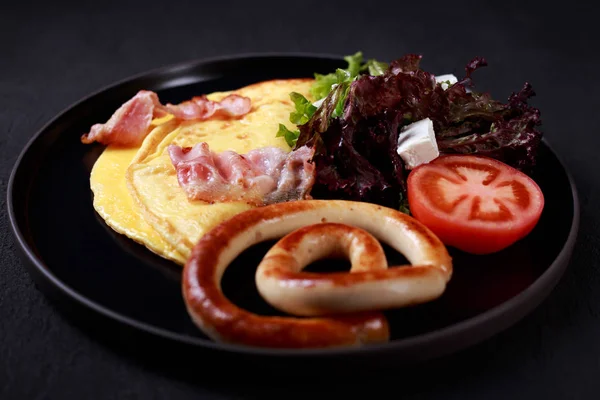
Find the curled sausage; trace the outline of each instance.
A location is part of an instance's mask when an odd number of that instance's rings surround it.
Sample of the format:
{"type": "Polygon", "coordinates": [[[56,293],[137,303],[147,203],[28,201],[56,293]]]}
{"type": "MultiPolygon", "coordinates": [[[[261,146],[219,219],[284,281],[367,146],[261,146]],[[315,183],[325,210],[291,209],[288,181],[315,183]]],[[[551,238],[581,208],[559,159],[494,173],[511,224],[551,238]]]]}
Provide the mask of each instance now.
{"type": "Polygon", "coordinates": [[[384,252],[376,238],[358,228],[336,223],[326,223],[306,226],[287,235],[271,248],[260,263],[256,273],[256,284],[261,296],[274,307],[291,314],[305,316],[315,316],[351,312],[380,310],[403,307],[433,300],[442,294],[450,277],[450,265],[444,251],[432,250],[422,232],[413,229],[407,230],[402,223],[391,225],[388,244],[397,249],[402,248],[404,243],[413,243],[406,255],[410,262],[417,265],[388,268],[384,252]],[[351,273],[344,272],[327,274],[302,272],[303,268],[313,262],[330,255],[345,256],[351,261],[351,273]]]}
{"type": "MultiPolygon", "coordinates": [[[[418,267],[385,269],[386,264],[368,266],[369,271],[361,271],[369,262],[358,266],[352,273],[330,274],[314,274],[314,279],[333,276],[333,286],[338,287],[354,280],[353,276],[363,276],[363,279],[393,270],[419,271],[432,269],[435,279],[425,278],[426,284],[421,284],[420,278],[428,274],[403,272],[408,281],[405,287],[426,287],[427,295],[413,298],[414,302],[431,299],[441,294],[452,273],[451,259],[441,241],[418,221],[398,211],[367,203],[338,200],[301,200],[251,209],[225,221],[203,236],[194,248],[184,268],[182,288],[187,309],[195,324],[208,336],[215,340],[252,346],[293,348],[355,346],[389,340],[389,329],[385,317],[380,312],[368,311],[311,318],[259,316],[241,309],[229,301],[221,291],[220,282],[226,268],[243,250],[259,242],[280,238],[298,229],[316,224],[333,223],[353,226],[364,230],[388,243],[418,267]]],[[[263,292],[271,284],[271,301],[278,303],[284,296],[281,283],[293,282],[296,277],[273,274],[266,278],[263,273],[270,270],[263,265],[262,276],[257,269],[257,285],[263,283],[263,292]]],[[[306,307],[312,315],[322,315],[326,312],[313,302],[299,302],[297,297],[292,303],[292,309],[303,311],[306,307]]],[[[374,254],[365,249],[364,255],[374,254]]],[[[379,279],[366,279],[377,283],[379,279]]]]}

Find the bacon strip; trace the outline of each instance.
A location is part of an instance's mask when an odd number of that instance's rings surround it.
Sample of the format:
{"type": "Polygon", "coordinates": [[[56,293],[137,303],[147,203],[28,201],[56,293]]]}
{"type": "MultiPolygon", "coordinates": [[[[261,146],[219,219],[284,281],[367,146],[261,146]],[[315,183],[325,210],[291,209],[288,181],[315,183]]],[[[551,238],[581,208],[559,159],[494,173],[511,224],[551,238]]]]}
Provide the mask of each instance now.
{"type": "Polygon", "coordinates": [[[220,101],[211,101],[205,96],[198,96],[177,105],[170,104],[162,105],[156,93],[149,91],[141,90],[136,95],[121,106],[110,118],[106,123],[93,125],[89,133],[82,135],[81,142],[87,144],[98,142],[106,145],[113,144],[124,146],[139,146],[147,135],[153,118],[161,117],[171,113],[175,118],[183,120],[205,120],[218,117],[231,118],[243,116],[251,110],[251,102],[249,98],[233,94],[227,96],[220,101]]]}
{"type": "Polygon", "coordinates": [[[179,183],[190,200],[199,200],[209,202],[243,201],[258,206],[294,200],[311,199],[309,193],[314,183],[315,175],[315,167],[310,161],[315,150],[305,146],[289,153],[277,147],[265,147],[253,150],[243,155],[230,151],[225,151],[219,154],[211,151],[207,143],[203,142],[191,148],[184,148],[174,145],[169,146],[168,151],[172,162],[175,167],[179,183]]]}
{"type": "Polygon", "coordinates": [[[148,91],[139,91],[134,97],[122,105],[110,118],[105,124],[96,124],[92,126],[90,132],[81,137],[82,143],[89,144],[96,141],[106,145],[111,144],[116,144],[124,146],[135,146],[140,145],[146,135],[152,120],[156,104],[160,104],[156,93],[148,91]]]}
{"type": "Polygon", "coordinates": [[[251,108],[251,101],[249,98],[236,95],[230,95],[217,102],[211,101],[205,96],[198,96],[177,105],[168,104],[164,106],[164,110],[179,119],[186,120],[193,120],[198,119],[205,120],[215,116],[232,117],[238,117],[247,113],[251,108]]]}

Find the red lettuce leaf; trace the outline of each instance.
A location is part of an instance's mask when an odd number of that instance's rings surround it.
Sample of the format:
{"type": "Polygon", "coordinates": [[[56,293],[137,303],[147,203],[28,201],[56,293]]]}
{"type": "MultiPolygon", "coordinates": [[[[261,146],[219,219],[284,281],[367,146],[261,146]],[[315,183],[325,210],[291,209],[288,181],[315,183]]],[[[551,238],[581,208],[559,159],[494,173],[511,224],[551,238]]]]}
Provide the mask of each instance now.
{"type": "Polygon", "coordinates": [[[470,133],[451,138],[440,139],[438,134],[438,146],[441,153],[457,153],[468,154],[475,153],[497,159],[525,172],[530,172],[535,163],[537,149],[543,135],[536,127],[541,125],[540,111],[536,108],[529,106],[526,101],[535,94],[530,84],[526,82],[521,91],[512,94],[509,98],[508,104],[494,114],[495,118],[492,124],[486,129],[472,129],[470,133]]]}
{"type": "Polygon", "coordinates": [[[347,85],[340,85],[331,91],[321,106],[307,123],[299,126],[300,133],[296,147],[307,145],[315,148],[316,180],[311,193],[314,198],[337,198],[366,201],[397,208],[406,197],[406,171],[403,161],[396,152],[399,129],[406,124],[426,118],[432,119],[440,153],[474,153],[489,156],[526,171],[535,164],[535,156],[542,134],[535,128],[541,123],[539,110],[528,105],[527,100],[535,94],[528,82],[520,92],[512,94],[506,104],[493,99],[489,94],[474,91],[472,72],[488,64],[483,58],[475,58],[467,64],[465,77],[445,90],[435,81],[435,75],[420,69],[421,55],[410,54],[390,63],[385,73],[377,76],[363,75],[347,85]],[[335,109],[344,106],[341,115],[335,109]]]}

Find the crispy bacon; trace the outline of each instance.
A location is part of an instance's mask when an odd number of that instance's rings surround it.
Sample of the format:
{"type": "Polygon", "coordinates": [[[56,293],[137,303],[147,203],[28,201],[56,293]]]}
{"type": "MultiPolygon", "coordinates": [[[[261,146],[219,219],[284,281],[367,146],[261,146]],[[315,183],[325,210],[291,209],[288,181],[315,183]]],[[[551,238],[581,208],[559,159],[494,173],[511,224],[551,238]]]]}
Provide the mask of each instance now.
{"type": "Polygon", "coordinates": [[[293,200],[310,199],[310,191],[314,182],[315,168],[311,161],[314,150],[305,146],[289,153],[277,147],[265,147],[253,150],[243,155],[230,151],[215,153],[210,150],[208,144],[204,142],[196,145],[192,148],[184,148],[174,145],[169,146],[168,151],[172,162],[176,169],[178,181],[189,199],[213,202],[243,201],[258,206],[293,200]]]}
{"type": "Polygon", "coordinates": [[[177,105],[170,104],[162,105],[156,93],[149,91],[141,90],[131,99],[126,102],[114,113],[106,123],[93,125],[89,133],[85,134],[81,137],[81,142],[87,144],[98,142],[106,145],[113,144],[124,146],[139,146],[147,135],[153,118],[161,117],[171,113],[175,118],[183,120],[206,120],[212,118],[233,118],[243,116],[251,110],[251,102],[249,98],[233,94],[227,96],[220,101],[211,101],[205,96],[198,96],[177,105]]]}

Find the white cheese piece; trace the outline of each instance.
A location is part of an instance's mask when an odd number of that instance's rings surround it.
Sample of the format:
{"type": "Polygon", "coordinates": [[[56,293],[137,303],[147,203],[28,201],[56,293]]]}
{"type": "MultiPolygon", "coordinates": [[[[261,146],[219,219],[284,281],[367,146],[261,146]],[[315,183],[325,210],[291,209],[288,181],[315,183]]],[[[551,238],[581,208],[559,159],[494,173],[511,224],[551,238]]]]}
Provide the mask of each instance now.
{"type": "Polygon", "coordinates": [[[427,118],[413,123],[402,128],[398,140],[397,152],[405,163],[407,169],[412,169],[424,163],[428,163],[439,156],[439,152],[435,136],[432,119],[427,118]]]}
{"type": "Polygon", "coordinates": [[[443,74],[445,75],[440,75],[435,77],[436,81],[436,83],[441,83],[442,88],[445,90],[451,85],[457,82],[458,81],[457,77],[452,74],[443,74]]]}

